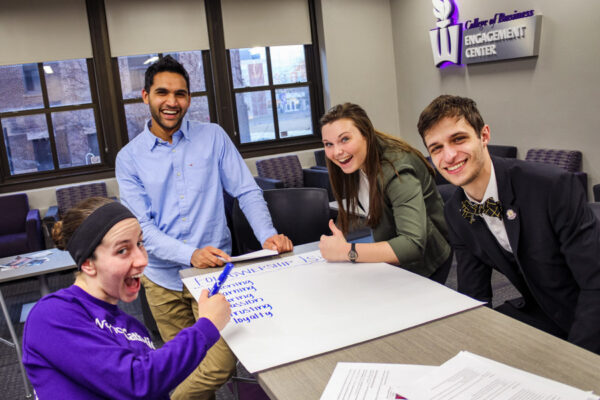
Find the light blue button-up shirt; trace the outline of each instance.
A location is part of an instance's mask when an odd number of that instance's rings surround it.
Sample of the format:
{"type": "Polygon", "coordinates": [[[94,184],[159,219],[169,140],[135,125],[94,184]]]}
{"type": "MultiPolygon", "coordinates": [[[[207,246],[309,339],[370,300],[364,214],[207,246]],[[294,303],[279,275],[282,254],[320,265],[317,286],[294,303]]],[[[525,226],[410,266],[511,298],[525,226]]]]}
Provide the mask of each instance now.
{"type": "Polygon", "coordinates": [[[194,249],[213,246],[231,254],[231,234],[228,228],[224,209],[223,190],[239,200],[240,206],[260,243],[277,233],[273,227],[270,215],[262,194],[241,156],[225,132],[217,125],[190,121],[184,118],[180,130],[173,134],[171,143],[166,142],[153,135],[149,129],[150,121],[146,123],[144,131],[127,144],[117,155],[116,172],[121,201],[137,216],[143,230],[144,244],[149,254],[149,262],[144,274],[153,282],[168,289],[181,291],[183,287],[178,272],[183,268],[189,268],[194,249]]]}

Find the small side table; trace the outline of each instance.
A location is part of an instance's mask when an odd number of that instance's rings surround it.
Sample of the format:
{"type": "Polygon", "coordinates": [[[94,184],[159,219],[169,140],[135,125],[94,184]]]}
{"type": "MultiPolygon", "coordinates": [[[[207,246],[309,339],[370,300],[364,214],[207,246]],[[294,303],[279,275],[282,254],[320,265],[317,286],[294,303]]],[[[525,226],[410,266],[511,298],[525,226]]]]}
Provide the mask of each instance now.
{"type": "MultiPolygon", "coordinates": [[[[43,253],[49,253],[43,257],[49,259],[42,264],[31,266],[24,266],[14,269],[0,271],[0,283],[18,280],[27,278],[37,276],[40,282],[40,290],[41,296],[45,296],[49,291],[46,274],[76,268],[75,263],[68,252],[59,250],[57,248],[19,255],[22,257],[28,257],[35,259],[33,256],[43,253]]],[[[12,342],[0,337],[0,342],[4,343],[15,348],[16,351],[25,389],[26,398],[31,398],[32,394],[29,388],[29,384],[22,360],[22,353],[16,333],[9,314],[8,309],[0,288],[0,305],[8,327],[11,336],[12,342]]],[[[17,256],[0,258],[0,265],[6,264],[17,256]]]]}

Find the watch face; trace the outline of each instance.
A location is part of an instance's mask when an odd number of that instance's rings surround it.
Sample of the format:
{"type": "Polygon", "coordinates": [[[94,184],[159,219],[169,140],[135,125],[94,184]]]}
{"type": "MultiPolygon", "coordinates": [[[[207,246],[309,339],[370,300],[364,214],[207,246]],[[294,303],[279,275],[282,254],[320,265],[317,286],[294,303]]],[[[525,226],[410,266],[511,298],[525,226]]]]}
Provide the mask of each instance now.
{"type": "Polygon", "coordinates": [[[357,252],[354,250],[350,250],[348,254],[348,256],[351,262],[355,262],[358,256],[357,252]]]}

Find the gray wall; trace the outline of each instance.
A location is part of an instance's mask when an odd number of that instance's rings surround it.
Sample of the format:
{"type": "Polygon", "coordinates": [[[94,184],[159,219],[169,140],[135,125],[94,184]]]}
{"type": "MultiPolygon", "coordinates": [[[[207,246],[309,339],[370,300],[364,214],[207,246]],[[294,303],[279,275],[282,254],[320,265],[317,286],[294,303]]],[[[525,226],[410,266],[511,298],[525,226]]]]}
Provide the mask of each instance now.
{"type": "Polygon", "coordinates": [[[486,123],[491,126],[491,144],[510,144],[518,147],[518,157],[523,159],[528,149],[536,147],[582,150],[583,154],[583,169],[589,174],[589,186],[600,182],[600,157],[595,156],[600,149],[600,136],[597,132],[600,121],[600,44],[600,2],[585,0],[558,1],[554,0],[458,0],[459,21],[492,18],[496,12],[510,13],[532,9],[543,16],[539,57],[440,69],[434,67],[428,32],[435,27],[432,2],[424,0],[391,0],[391,9],[400,123],[400,135],[406,140],[424,150],[416,129],[416,123],[421,110],[437,95],[445,93],[467,96],[476,100],[486,123]]]}
{"type": "Polygon", "coordinates": [[[320,38],[320,46],[322,58],[325,99],[325,108],[344,102],[353,102],[363,106],[378,129],[395,135],[399,130],[398,102],[396,90],[396,71],[394,59],[394,48],[389,0],[317,0],[317,9],[320,38]]]}

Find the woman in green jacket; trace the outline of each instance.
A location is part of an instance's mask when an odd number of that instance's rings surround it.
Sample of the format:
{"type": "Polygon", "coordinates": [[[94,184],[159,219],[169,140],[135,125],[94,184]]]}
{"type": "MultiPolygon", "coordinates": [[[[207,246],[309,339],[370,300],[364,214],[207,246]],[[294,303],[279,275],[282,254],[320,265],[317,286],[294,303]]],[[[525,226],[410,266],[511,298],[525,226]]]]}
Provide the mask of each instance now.
{"type": "Polygon", "coordinates": [[[375,130],[365,111],[357,104],[345,103],[333,107],[320,119],[322,136],[332,188],[339,206],[338,227],[330,220],[331,236],[321,236],[320,249],[324,258],[331,261],[374,262],[387,262],[442,283],[446,280],[450,268],[452,253],[447,240],[448,234],[443,212],[443,202],[433,179],[435,172],[423,155],[404,141],[375,130]],[[360,243],[353,245],[347,242],[344,236],[358,219],[359,209],[366,215],[366,223],[372,230],[374,243],[360,243]]]}

